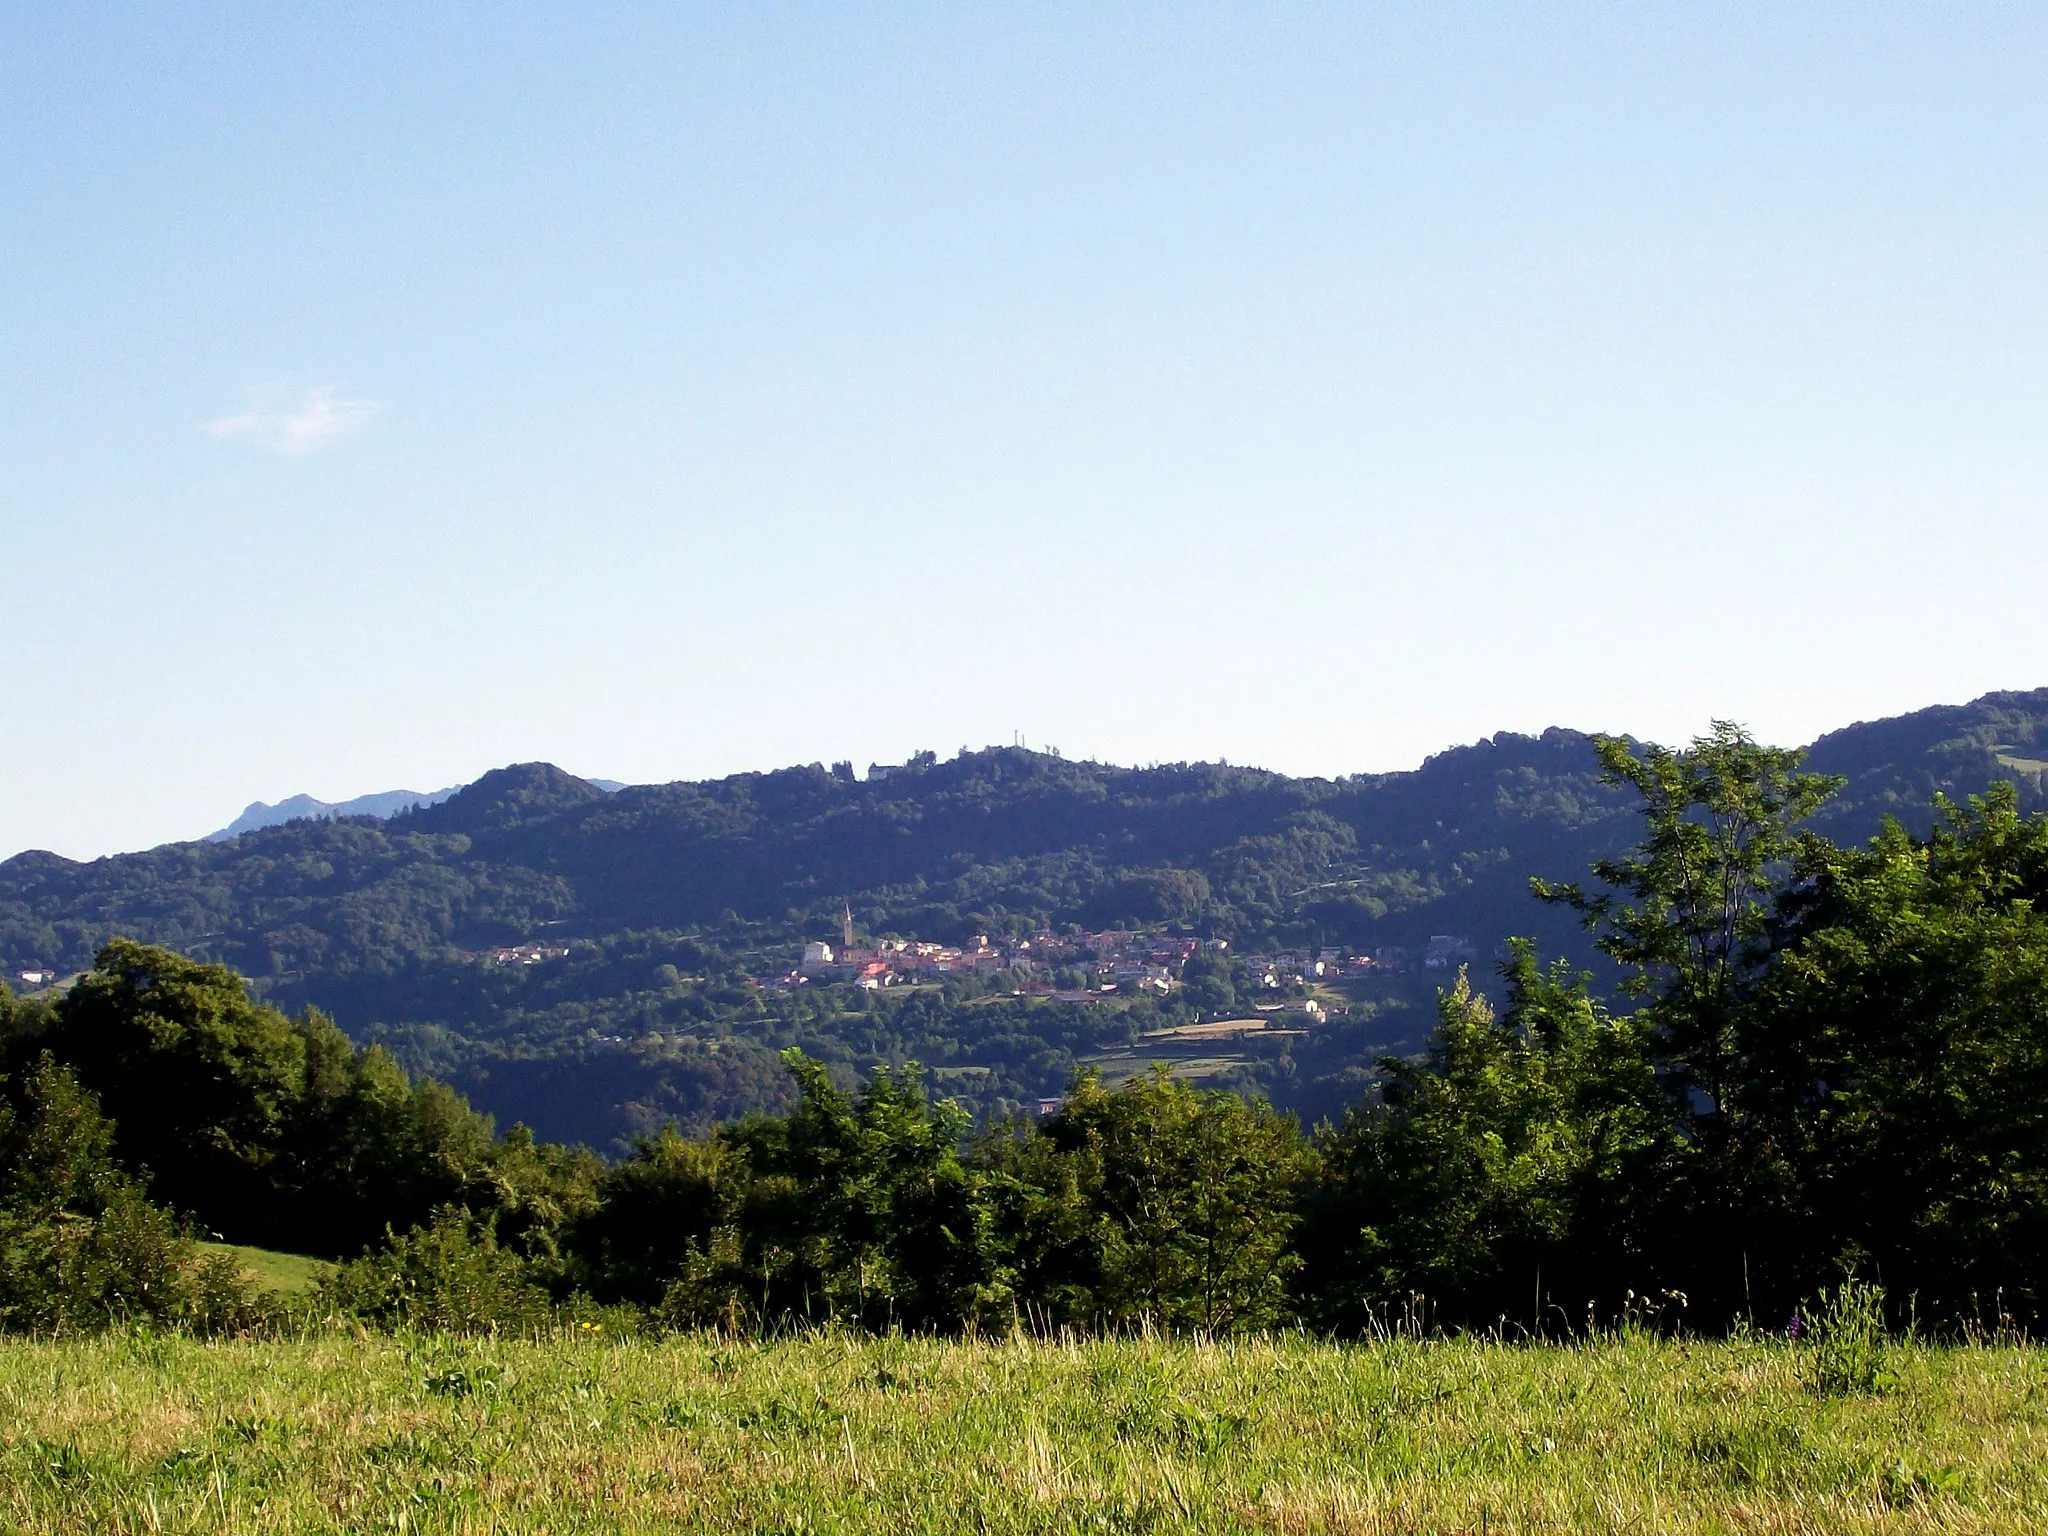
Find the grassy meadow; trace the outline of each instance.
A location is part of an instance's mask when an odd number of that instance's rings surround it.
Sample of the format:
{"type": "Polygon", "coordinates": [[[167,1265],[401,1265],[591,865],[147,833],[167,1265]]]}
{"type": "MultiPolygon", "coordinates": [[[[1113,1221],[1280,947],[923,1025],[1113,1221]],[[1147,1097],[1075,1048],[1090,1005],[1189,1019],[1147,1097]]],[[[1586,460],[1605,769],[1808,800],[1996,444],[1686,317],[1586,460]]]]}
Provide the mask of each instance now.
{"type": "Polygon", "coordinates": [[[302,1295],[314,1291],[338,1266],[319,1259],[257,1247],[216,1242],[202,1242],[196,1245],[202,1253],[224,1255],[235,1260],[245,1280],[257,1291],[284,1296],[302,1295]]]}
{"type": "Polygon", "coordinates": [[[314,1332],[295,1340],[208,1342],[144,1335],[0,1343],[0,1530],[27,1532],[1146,1532],[2037,1532],[2048,1528],[2048,1351],[2028,1346],[1892,1346],[1878,1391],[1830,1396],[1815,1390],[1810,1354],[1777,1341],[1673,1342],[1623,1334],[1572,1347],[1405,1339],[1348,1347],[1287,1336],[1228,1345],[1147,1341],[952,1343],[826,1335],[761,1344],[709,1338],[617,1342],[589,1330],[542,1344],[314,1332]]]}

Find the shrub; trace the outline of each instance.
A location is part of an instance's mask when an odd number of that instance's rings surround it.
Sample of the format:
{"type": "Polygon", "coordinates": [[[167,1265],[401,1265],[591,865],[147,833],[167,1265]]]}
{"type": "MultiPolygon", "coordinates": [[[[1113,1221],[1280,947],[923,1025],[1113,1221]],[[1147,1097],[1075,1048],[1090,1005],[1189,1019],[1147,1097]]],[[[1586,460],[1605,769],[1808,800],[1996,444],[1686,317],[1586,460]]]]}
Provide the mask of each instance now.
{"type": "Polygon", "coordinates": [[[147,1322],[214,1333],[253,1327],[267,1316],[232,1260],[223,1255],[200,1255],[179,1224],[132,1189],[125,1189],[94,1217],[63,1213],[45,1218],[0,1212],[0,1331],[45,1334],[92,1331],[127,1323],[147,1322]]]}
{"type": "Polygon", "coordinates": [[[1289,1317],[1288,1279],[1300,1263],[1290,1245],[1307,1154],[1295,1123],[1270,1109],[1221,1092],[1198,1092],[1160,1073],[1108,1091],[1093,1077],[1082,1079],[1024,1157],[1010,1159],[1011,1206],[1004,1223],[1017,1272],[1017,1292],[1035,1315],[1062,1322],[1224,1335],[1273,1327],[1289,1317]]]}
{"type": "Polygon", "coordinates": [[[112,1160],[113,1125],[101,1114],[97,1100],[45,1054],[30,1069],[0,1080],[0,1331],[45,1333],[90,1331],[121,1323],[143,1321],[214,1331],[251,1326],[263,1313],[236,1265],[222,1255],[202,1257],[178,1220],[146,1199],[142,1184],[125,1176],[112,1160]]]}
{"type": "Polygon", "coordinates": [[[552,1325],[554,1313],[549,1296],[531,1279],[527,1263],[519,1255],[498,1246],[493,1224],[456,1207],[442,1209],[428,1226],[390,1236],[388,1247],[346,1264],[324,1283],[319,1298],[332,1308],[387,1327],[462,1334],[537,1333],[552,1325]]]}
{"type": "Polygon", "coordinates": [[[1811,1391],[1824,1398],[1878,1392],[1891,1384],[1887,1366],[1888,1334],[1883,1308],[1884,1292],[1878,1285],[1847,1280],[1831,1291],[1823,1291],[1819,1300],[1807,1313],[1811,1343],[1805,1350],[1802,1375],[1811,1391]]]}

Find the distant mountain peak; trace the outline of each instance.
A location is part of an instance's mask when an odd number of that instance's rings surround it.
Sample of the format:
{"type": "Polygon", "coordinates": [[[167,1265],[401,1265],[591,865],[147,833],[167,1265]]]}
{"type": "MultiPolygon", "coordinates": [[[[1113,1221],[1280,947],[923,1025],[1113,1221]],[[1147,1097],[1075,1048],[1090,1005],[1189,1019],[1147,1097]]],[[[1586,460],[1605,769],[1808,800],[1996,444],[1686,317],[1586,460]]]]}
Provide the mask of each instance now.
{"type": "Polygon", "coordinates": [[[305,794],[294,795],[274,804],[252,802],[231,825],[207,835],[206,841],[223,841],[249,832],[306,818],[323,819],[351,816],[390,817],[403,810],[436,804],[456,794],[461,786],[453,786],[427,793],[408,790],[394,790],[364,795],[343,802],[329,803],[305,794]]]}
{"type": "Polygon", "coordinates": [[[29,849],[0,862],[0,875],[11,878],[27,878],[39,875],[69,872],[80,867],[80,863],[47,850],[29,849]]]}

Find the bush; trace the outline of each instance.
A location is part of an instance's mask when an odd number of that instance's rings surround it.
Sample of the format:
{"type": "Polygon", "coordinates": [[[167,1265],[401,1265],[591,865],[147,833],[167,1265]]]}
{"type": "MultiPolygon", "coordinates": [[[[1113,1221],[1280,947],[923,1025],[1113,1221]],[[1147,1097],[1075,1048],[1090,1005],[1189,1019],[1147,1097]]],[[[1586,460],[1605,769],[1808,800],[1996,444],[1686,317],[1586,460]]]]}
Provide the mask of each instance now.
{"type": "Polygon", "coordinates": [[[267,1315],[232,1259],[220,1254],[202,1255],[174,1219],[129,1188],[118,1193],[97,1216],[87,1217],[66,1213],[40,1218],[0,1212],[0,1331],[51,1334],[97,1330],[144,1321],[204,1332],[236,1331],[258,1325],[267,1315]]]}
{"type": "Polygon", "coordinates": [[[95,1099],[45,1053],[30,1069],[0,1080],[0,1331],[45,1333],[89,1331],[138,1320],[213,1331],[251,1326],[264,1314],[234,1263],[222,1256],[201,1257],[185,1228],[169,1213],[148,1202],[141,1184],[125,1176],[112,1160],[113,1129],[95,1099]]]}
{"type": "Polygon", "coordinates": [[[321,1287],[320,1300],[332,1308],[387,1327],[460,1334],[539,1333],[552,1326],[555,1311],[548,1294],[532,1281],[527,1263],[517,1254],[498,1246],[493,1223],[454,1207],[442,1209],[428,1226],[389,1237],[389,1246],[343,1266],[321,1287]]]}
{"type": "Polygon", "coordinates": [[[1806,1312],[1811,1342],[1805,1352],[1802,1375],[1811,1391],[1820,1396],[1835,1397],[1874,1393],[1885,1389],[1892,1380],[1887,1366],[1888,1332],[1883,1309],[1884,1290],[1872,1284],[1847,1280],[1831,1291],[1823,1291],[1819,1301],[1806,1312]]]}
{"type": "Polygon", "coordinates": [[[1271,1328],[1289,1319],[1288,1279],[1300,1265],[1291,1245],[1307,1152],[1294,1121],[1225,1092],[1199,1092],[1163,1074],[1136,1079],[1112,1092],[1091,1076],[1080,1081],[1042,1131],[1021,1143],[991,1146],[999,1231],[1014,1268],[1016,1293],[1032,1316],[1065,1326],[1138,1327],[1221,1335],[1271,1328]]]}

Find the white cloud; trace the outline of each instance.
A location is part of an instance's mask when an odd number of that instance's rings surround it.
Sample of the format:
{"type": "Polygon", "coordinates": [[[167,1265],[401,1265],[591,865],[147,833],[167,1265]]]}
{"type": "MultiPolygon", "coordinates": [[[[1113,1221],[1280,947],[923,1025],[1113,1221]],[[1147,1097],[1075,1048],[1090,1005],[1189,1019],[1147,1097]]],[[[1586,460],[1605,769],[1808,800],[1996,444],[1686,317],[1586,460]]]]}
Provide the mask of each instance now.
{"type": "Polygon", "coordinates": [[[254,408],[247,412],[210,421],[203,428],[208,434],[225,439],[248,439],[285,454],[301,454],[320,448],[360,431],[385,408],[382,402],[341,397],[332,388],[308,389],[296,404],[269,408],[254,408]]]}

